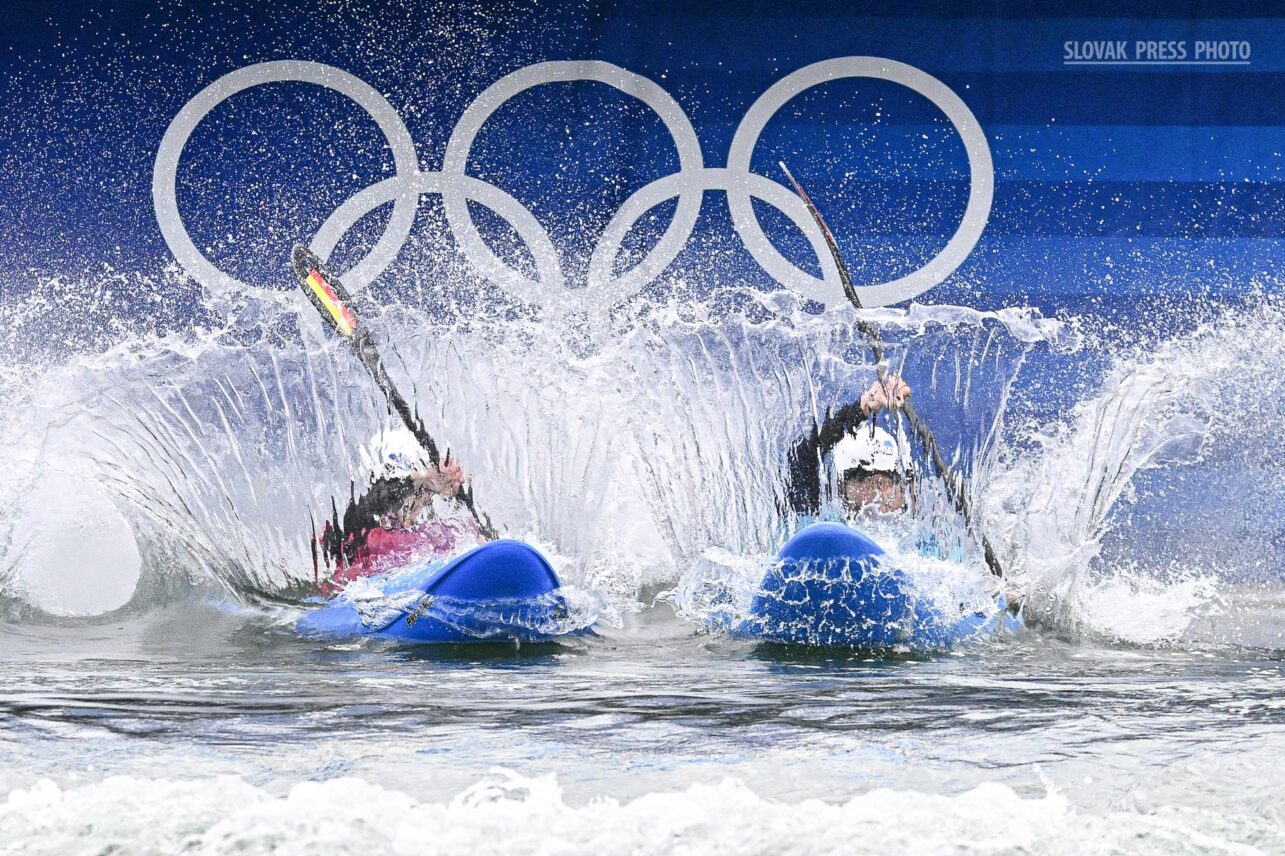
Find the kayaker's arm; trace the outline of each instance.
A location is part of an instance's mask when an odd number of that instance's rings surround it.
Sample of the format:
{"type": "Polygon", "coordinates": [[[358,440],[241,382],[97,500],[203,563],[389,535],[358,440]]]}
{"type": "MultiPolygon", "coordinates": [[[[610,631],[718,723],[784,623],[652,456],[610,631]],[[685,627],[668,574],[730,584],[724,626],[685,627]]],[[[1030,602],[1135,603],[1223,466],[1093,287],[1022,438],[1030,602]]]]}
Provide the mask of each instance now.
{"type": "Polygon", "coordinates": [[[360,499],[350,500],[344,519],[345,531],[357,531],[363,527],[392,525],[396,528],[412,526],[434,495],[449,499],[457,495],[466,479],[457,461],[450,460],[449,454],[440,465],[428,465],[405,476],[382,477],[375,480],[360,499]]]}
{"type": "Polygon", "coordinates": [[[893,412],[905,406],[912,394],[911,387],[898,375],[890,374],[881,379],[875,380],[867,391],[863,393],[859,401],[860,406],[867,416],[873,415],[885,408],[893,412]]]}

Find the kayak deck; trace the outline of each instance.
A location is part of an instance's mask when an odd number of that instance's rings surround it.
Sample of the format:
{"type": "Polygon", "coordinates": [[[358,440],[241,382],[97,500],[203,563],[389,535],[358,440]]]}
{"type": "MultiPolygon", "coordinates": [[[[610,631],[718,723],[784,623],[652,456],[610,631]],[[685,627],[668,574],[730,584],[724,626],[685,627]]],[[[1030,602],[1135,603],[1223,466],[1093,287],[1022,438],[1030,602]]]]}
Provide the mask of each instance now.
{"type": "Polygon", "coordinates": [[[746,614],[729,628],[734,636],[766,642],[817,647],[944,649],[991,633],[1002,626],[1015,630],[1021,621],[1007,612],[1002,596],[982,609],[938,602],[922,596],[907,573],[882,561],[885,552],[874,541],[850,527],[836,523],[816,523],[800,531],[782,549],[777,560],[767,570],[746,614]]]}
{"type": "Polygon", "coordinates": [[[593,620],[569,600],[555,571],[538,551],[521,541],[499,540],[484,544],[448,562],[433,561],[357,581],[321,607],[300,617],[295,630],[304,637],[345,638],[366,636],[413,644],[513,641],[524,642],[546,641],[585,630],[593,620]]]}

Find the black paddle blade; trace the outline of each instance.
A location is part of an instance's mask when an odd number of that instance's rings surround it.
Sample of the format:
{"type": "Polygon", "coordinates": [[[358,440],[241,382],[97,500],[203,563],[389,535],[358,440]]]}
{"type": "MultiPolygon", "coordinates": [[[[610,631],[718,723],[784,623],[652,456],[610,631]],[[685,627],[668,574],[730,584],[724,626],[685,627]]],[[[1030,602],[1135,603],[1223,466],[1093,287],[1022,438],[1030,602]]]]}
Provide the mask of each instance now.
{"type": "Polygon", "coordinates": [[[292,255],[293,266],[300,285],[327,325],[342,337],[351,340],[355,338],[361,329],[361,323],[352,307],[351,297],[338,279],[330,275],[321,261],[313,252],[303,245],[295,245],[292,255]]]}
{"type": "MultiPolygon", "coordinates": [[[[790,182],[797,195],[801,198],[814,221],[819,228],[837,268],[843,290],[850,303],[857,309],[863,308],[845,261],[837,245],[835,238],[815,204],[799,182],[790,171],[783,161],[778,161],[779,165],[790,182]]],[[[882,349],[879,345],[877,360],[881,360],[882,349]]]]}

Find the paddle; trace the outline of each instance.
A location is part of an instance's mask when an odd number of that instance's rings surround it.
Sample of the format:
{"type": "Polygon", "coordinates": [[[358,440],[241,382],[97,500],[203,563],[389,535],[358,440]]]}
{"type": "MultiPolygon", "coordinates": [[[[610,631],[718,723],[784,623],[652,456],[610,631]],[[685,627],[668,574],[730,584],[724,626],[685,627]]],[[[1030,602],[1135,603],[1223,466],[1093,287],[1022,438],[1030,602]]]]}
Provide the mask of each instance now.
{"type": "MultiPolygon", "coordinates": [[[[369,330],[354,311],[352,299],[337,278],[328,273],[320,259],[305,246],[295,245],[292,255],[292,262],[301,288],[316,308],[325,324],[351,346],[354,352],[385,396],[392,410],[396,412],[428,455],[430,463],[435,467],[443,464],[437,445],[386,372],[377,346],[369,330]]],[[[484,536],[491,540],[497,537],[489,519],[477,512],[471,489],[462,487],[455,498],[468,509],[484,536]]],[[[448,450],[444,464],[451,463],[448,450]]]]}
{"type": "MultiPolygon", "coordinates": [[[[972,508],[965,491],[963,477],[952,468],[945,459],[929,426],[918,415],[910,401],[906,401],[901,407],[914,433],[919,439],[942,479],[948,496],[956,509],[979,536],[986,564],[994,575],[1004,577],[1003,569],[987,537],[977,528],[972,508]]],[[[838,270],[844,292],[850,303],[858,310],[863,308],[848,270],[833,235],[810,197],[783,162],[778,163],[821,231],[838,270]]],[[[887,370],[883,362],[884,350],[877,330],[862,318],[855,323],[867,340],[873,354],[880,382],[886,382],[887,370]]]]}

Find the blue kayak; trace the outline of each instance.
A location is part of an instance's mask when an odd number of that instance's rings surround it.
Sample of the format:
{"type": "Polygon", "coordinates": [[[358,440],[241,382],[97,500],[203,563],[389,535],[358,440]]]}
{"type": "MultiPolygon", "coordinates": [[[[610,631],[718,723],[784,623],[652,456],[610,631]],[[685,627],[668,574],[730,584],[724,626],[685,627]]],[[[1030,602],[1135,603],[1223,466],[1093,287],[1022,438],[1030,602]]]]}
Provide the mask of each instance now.
{"type": "Polygon", "coordinates": [[[1007,612],[1002,596],[979,610],[956,603],[941,603],[920,595],[908,574],[880,561],[885,552],[875,542],[854,529],[838,523],[816,523],[805,528],[788,541],[764,577],[745,615],[730,628],[734,636],[768,642],[807,646],[864,649],[942,649],[992,633],[1001,626],[1015,630],[1021,621],[1007,612]]]}
{"type": "Polygon", "coordinates": [[[584,610],[573,608],[555,571],[538,551],[521,541],[497,540],[480,546],[448,562],[436,561],[359,580],[333,599],[300,618],[295,627],[300,636],[330,638],[374,637],[411,644],[513,641],[540,642],[585,630],[594,618],[584,610]]]}

